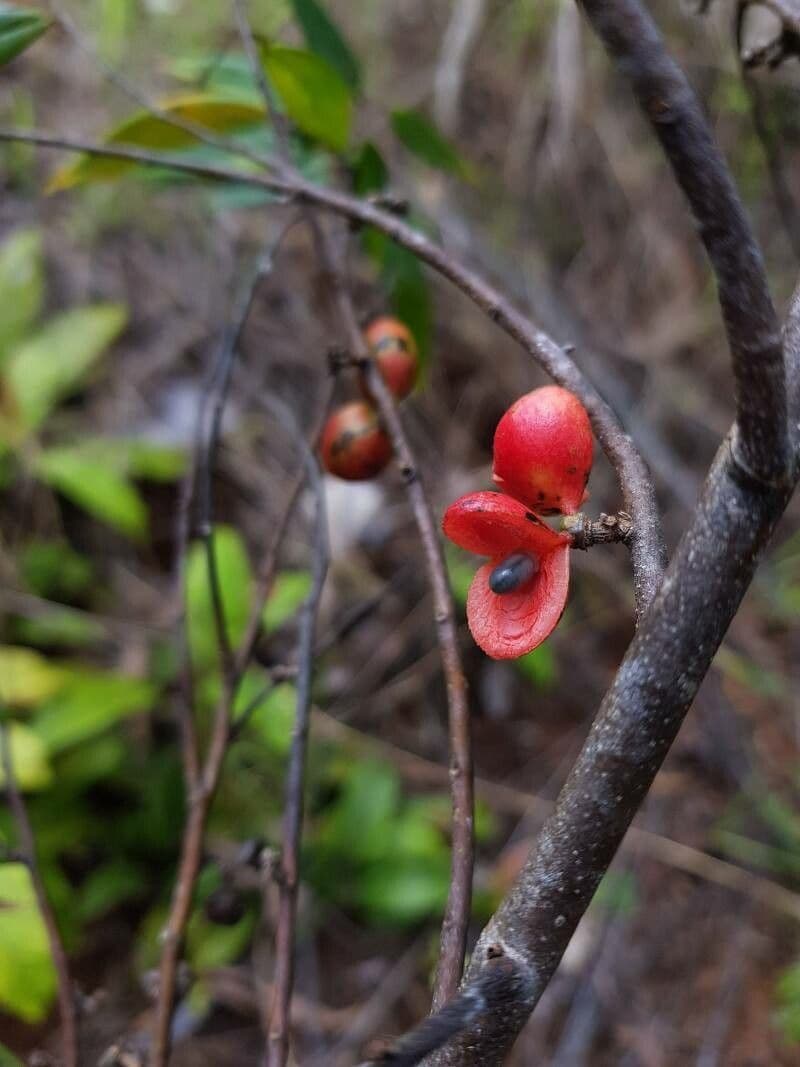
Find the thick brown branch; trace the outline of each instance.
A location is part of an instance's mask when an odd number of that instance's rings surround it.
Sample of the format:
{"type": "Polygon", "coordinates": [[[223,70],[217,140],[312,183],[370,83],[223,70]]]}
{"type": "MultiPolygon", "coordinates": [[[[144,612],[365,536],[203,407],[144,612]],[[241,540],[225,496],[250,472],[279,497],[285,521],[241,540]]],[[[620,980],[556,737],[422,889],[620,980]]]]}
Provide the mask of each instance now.
{"type": "Polygon", "coordinates": [[[711,470],[692,524],[679,545],[660,590],[639,630],[599,711],[581,753],[519,879],[480,938],[467,978],[472,982],[485,964],[487,946],[497,944],[527,963],[536,977],[520,1013],[488,1019],[430,1062],[438,1067],[500,1067],[520,1028],[552,976],[577,925],[660,767],[747,587],[774,526],[789,499],[791,490],[762,486],[743,476],[726,439],[711,470]]]}
{"type": "Polygon", "coordinates": [[[156,154],[129,146],[105,145],[28,130],[0,129],[0,139],[126,160],[149,167],[166,167],[212,181],[243,184],[285,194],[288,198],[318,206],[359,223],[376,227],[454,284],[463,293],[524,348],[557,383],[577,394],[587,409],[600,444],[615,469],[619,481],[625,508],[634,522],[635,533],[631,546],[637,614],[641,619],[660,583],[667,561],[655,495],[647,467],[615,415],[565,351],[516,308],[498,290],[418,230],[374,204],[298,178],[284,179],[191,162],[182,157],[156,154]]]}
{"type": "Polygon", "coordinates": [[[785,378],[779,323],[770,295],[761,254],[732,180],[698,100],[684,74],[668,54],[655,23],[637,0],[579,0],[594,28],[622,73],[628,78],[690,204],[715,273],[719,298],[733,363],[737,397],[737,422],[731,452],[745,471],[758,479],[778,485],[787,483],[791,466],[788,436],[785,378]]]}

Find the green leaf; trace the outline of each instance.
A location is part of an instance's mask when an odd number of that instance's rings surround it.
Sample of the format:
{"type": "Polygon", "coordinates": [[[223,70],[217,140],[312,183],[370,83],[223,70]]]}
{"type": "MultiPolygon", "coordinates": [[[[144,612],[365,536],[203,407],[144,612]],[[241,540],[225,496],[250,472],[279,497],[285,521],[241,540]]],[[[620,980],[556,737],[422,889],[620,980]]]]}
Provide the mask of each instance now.
{"type": "Polygon", "coordinates": [[[238,923],[231,926],[224,926],[211,923],[201,911],[196,911],[189,923],[187,931],[187,957],[194,970],[201,972],[235,963],[243,954],[250,944],[258,920],[253,909],[249,909],[238,923]]]}
{"type": "Polygon", "coordinates": [[[417,110],[395,110],[391,115],[391,123],[394,133],[407,149],[423,161],[434,168],[466,178],[472,176],[472,169],[451,144],[442,136],[431,122],[417,110]]]}
{"type": "Polygon", "coordinates": [[[98,919],[120,905],[143,896],[147,893],[150,880],[142,868],[121,857],[104,864],[93,870],[82,885],[77,899],[81,921],[88,922],[98,919]]]}
{"type": "Polygon", "coordinates": [[[592,903],[596,907],[600,907],[609,912],[626,915],[632,914],[636,911],[639,901],[639,895],[637,879],[632,872],[610,870],[603,878],[599,885],[592,903]]]}
{"type": "Polygon", "coordinates": [[[35,459],[34,469],[38,477],[90,514],[135,540],[141,539],[146,535],[148,521],[146,507],[138,491],[125,477],[104,464],[101,459],[89,456],[79,447],[62,447],[41,452],[35,459]]]}
{"type": "MultiPolygon", "coordinates": [[[[224,618],[230,643],[235,647],[243,636],[249,616],[252,597],[252,572],[244,543],[236,530],[227,526],[217,526],[213,534],[213,547],[224,618]]],[[[195,543],[190,548],[187,559],[185,588],[189,642],[193,661],[197,667],[207,668],[217,663],[218,647],[205,544],[195,543]]]]}
{"type": "Polygon", "coordinates": [[[519,658],[514,662],[514,666],[537,688],[543,690],[551,688],[557,678],[557,667],[555,658],[550,645],[543,644],[529,653],[519,658]]]}
{"type": "Polygon", "coordinates": [[[302,28],[305,40],[309,48],[335,68],[347,84],[355,91],[359,88],[361,77],[358,61],[335,24],[317,0],[292,0],[292,6],[296,17],[302,28]]]}
{"type": "Polygon", "coordinates": [[[353,190],[361,197],[382,190],[386,186],[389,176],[388,168],[380,152],[372,142],[366,141],[360,147],[352,165],[353,190]]]}
{"type": "Polygon", "coordinates": [[[37,705],[57,692],[65,683],[67,675],[62,669],[54,666],[43,656],[36,652],[26,648],[10,646],[0,646],[0,704],[22,707],[29,707],[37,705]]]}
{"type": "MultiPolygon", "coordinates": [[[[166,113],[205,128],[210,132],[229,133],[265,121],[264,106],[252,97],[213,93],[194,93],[180,95],[160,102],[159,107],[166,113]]],[[[138,112],[108,133],[103,140],[107,144],[119,144],[163,151],[179,151],[202,144],[193,134],[170,124],[148,112],[138,112]]],[[[114,180],[138,166],[132,161],[83,156],[54,172],[46,188],[47,193],[58,192],[89,182],[114,180]]]]}
{"type": "Polygon", "coordinates": [[[292,571],[287,570],[280,573],[276,579],[262,614],[262,621],[266,630],[271,632],[277,629],[294,616],[308,596],[312,587],[310,572],[298,570],[292,571]]]}
{"type": "Polygon", "coordinates": [[[262,61],[266,72],[284,106],[289,117],[299,130],[337,152],[343,152],[348,143],[352,118],[353,103],[349,87],[336,70],[326,61],[313,53],[266,43],[262,45],[262,61]]]}
{"type": "MultiPolygon", "coordinates": [[[[174,446],[163,445],[143,440],[133,440],[124,443],[127,450],[126,459],[127,471],[131,477],[154,482],[171,482],[179,478],[186,469],[187,458],[185,449],[174,446]]],[[[102,448],[105,442],[101,442],[102,448]]]]}
{"type": "Polygon", "coordinates": [[[0,1067],[24,1067],[21,1061],[4,1045],[0,1043],[0,1067]]]}
{"type": "Polygon", "coordinates": [[[23,578],[28,587],[40,597],[74,597],[86,590],[93,578],[93,570],[89,561],[71,548],[68,544],[59,542],[31,541],[22,549],[19,560],[19,564],[23,578]]]}
{"type": "Polygon", "coordinates": [[[150,710],[157,696],[157,687],[145,680],[111,672],[83,670],[75,670],[63,689],[37,710],[32,726],[51,754],[55,753],[99,735],[127,717],[150,710]]]}
{"type": "Polygon", "coordinates": [[[107,348],[118,337],[125,325],[127,316],[124,308],[119,305],[103,304],[72,309],[54,318],[37,334],[11,352],[5,367],[5,378],[18,410],[23,429],[31,430],[39,426],[59,401],[73,393],[83,385],[89,372],[107,348]]]}
{"type": "Polygon", "coordinates": [[[41,310],[44,291],[44,280],[41,233],[35,227],[16,230],[0,247],[0,363],[1,367],[10,348],[18,343],[34,324],[41,310]]]}
{"type": "Polygon", "coordinates": [[[392,308],[397,317],[409,327],[418,343],[423,370],[429,355],[432,326],[432,307],[428,283],[420,262],[411,252],[390,240],[386,242],[382,266],[384,283],[388,290],[392,308]]]}
{"type": "Polygon", "coordinates": [[[400,799],[400,783],[397,774],[388,764],[365,762],[349,768],[340,796],[328,811],[318,833],[318,844],[328,850],[353,859],[368,860],[379,859],[391,848],[392,834],[400,799]]]}
{"type": "Polygon", "coordinates": [[[51,25],[51,20],[42,14],[30,8],[22,8],[6,3],[0,3],[0,65],[6,64],[36,41],[51,25]]]}
{"type": "MultiPolygon", "coordinates": [[[[285,756],[290,750],[296,711],[296,689],[291,683],[283,683],[270,690],[252,711],[249,721],[249,732],[262,741],[266,747],[279,756],[285,756]]],[[[238,715],[257,698],[260,691],[264,688],[265,677],[261,672],[251,671],[244,676],[237,699],[235,711],[238,715]]]]}
{"type": "Polygon", "coordinates": [[[17,618],[13,625],[14,638],[24,643],[36,646],[49,647],[53,646],[82,647],[102,641],[106,634],[101,625],[81,614],[67,608],[61,609],[55,604],[51,611],[40,618],[17,618]]]}
{"type": "Polygon", "coordinates": [[[0,867],[0,1005],[28,1023],[42,1022],[47,1015],[55,993],[56,979],[45,928],[38,908],[28,868],[21,864],[5,864],[0,867]]]}
{"type": "Polygon", "coordinates": [[[446,900],[449,883],[449,864],[446,855],[436,862],[429,857],[423,859],[395,856],[372,866],[362,875],[357,892],[358,903],[368,914],[374,922],[396,925],[407,925],[422,921],[440,913],[446,900]]]}
{"type": "MultiPolygon", "coordinates": [[[[8,724],[6,733],[10,738],[11,757],[15,781],[21,790],[28,791],[45,789],[52,783],[53,777],[45,745],[32,729],[22,723],[12,722],[8,724]]],[[[0,759],[0,787],[5,786],[5,773],[0,759]]],[[[3,738],[0,736],[0,756],[3,752],[3,738]]]]}

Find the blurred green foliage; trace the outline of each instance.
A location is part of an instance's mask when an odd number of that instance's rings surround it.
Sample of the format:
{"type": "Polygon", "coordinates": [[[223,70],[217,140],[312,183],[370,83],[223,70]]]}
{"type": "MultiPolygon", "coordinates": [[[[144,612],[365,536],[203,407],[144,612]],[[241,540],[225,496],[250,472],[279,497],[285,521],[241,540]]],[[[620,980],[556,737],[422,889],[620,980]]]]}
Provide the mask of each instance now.
{"type": "MultiPolygon", "coordinates": [[[[14,585],[38,610],[8,612],[0,638],[0,704],[16,778],[28,801],[44,880],[69,951],[79,950],[95,925],[120,910],[137,930],[134,966],[155,964],[185,817],[183,773],[176,738],[176,705],[183,699],[180,656],[171,632],[131,627],[134,656],[128,658],[123,616],[110,626],[102,614],[115,592],[111,576],[85,539],[60,520],[72,509],[125,539],[126,549],[142,558],[153,551],[148,517],[154,482],[174,487],[186,464],[184,451],[135,437],[94,435],[84,401],[102,390],[128,323],[127,308],[114,302],[53,310],[47,292],[42,232],[31,227],[13,231],[0,246],[0,491],[12,494],[30,483],[58,521],[29,539],[3,547],[13,559],[14,585]]],[[[344,908],[365,923],[400,926],[432,920],[443,910],[449,879],[449,801],[444,794],[406,796],[393,766],[336,744],[314,742],[312,733],[303,868],[317,902],[315,921],[324,922],[326,908],[344,908]]],[[[375,106],[370,141],[357,141],[364,78],[361,64],[320,0],[263,5],[255,15],[264,73],[288,122],[291,159],[309,181],[325,183],[338,171],[363,194],[391,192],[392,158],[405,152],[456,181],[475,177],[469,164],[422,113],[375,106]],[[287,44],[278,36],[293,15],[306,47],[287,44]]],[[[296,694],[291,682],[273,686],[262,666],[246,670],[235,701],[236,730],[211,816],[209,840],[243,841],[254,837],[279,846],[283,774],[294,723],[296,694]]],[[[147,17],[186,44],[168,57],[175,90],[159,103],[165,111],[257,153],[269,152],[276,139],[247,60],[239,49],[214,50],[217,21],[196,12],[153,12],[147,17]]],[[[0,1007],[30,1022],[45,1018],[54,994],[54,974],[28,873],[10,854],[0,865],[0,1007]]],[[[212,903],[227,881],[211,849],[198,886],[185,949],[196,980],[189,998],[199,1012],[207,1001],[202,974],[248,953],[258,921],[258,901],[246,893],[231,922],[215,921],[212,903]]],[[[204,742],[221,688],[218,640],[206,545],[190,544],[183,575],[189,652],[194,673],[198,734],[204,742]]],[[[363,240],[389,304],[412,328],[424,353],[430,350],[432,307],[426,274],[410,253],[369,230],[363,240]]],[[[219,524],[210,534],[226,633],[235,647],[254,608],[255,580],[249,548],[236,528],[219,524]]],[[[208,144],[148,113],[135,112],[110,125],[105,140],[251,171],[255,164],[208,144]]],[[[47,189],[91,197],[95,185],[147,179],[151,193],[192,180],[174,171],[85,156],[69,162],[52,175],[47,189]]],[[[278,574],[260,619],[262,639],[285,643],[311,587],[309,573],[297,568],[278,574]]],[[[101,52],[114,59],[146,16],[129,0],[94,0],[101,52]]],[[[35,11],[0,5],[0,63],[33,42],[48,24],[35,11]]],[[[202,190],[215,211],[246,210],[271,200],[270,193],[233,183],[202,190]]],[[[6,157],[18,180],[32,180],[31,152],[6,157]]],[[[488,810],[479,804],[475,825],[480,842],[497,832],[488,810]]],[[[8,810],[0,811],[0,842],[13,851],[16,832],[8,810]]],[[[33,115],[32,100],[22,92],[14,116],[28,125],[33,115]]],[[[553,669],[541,662],[523,667],[542,684],[553,669]]],[[[412,224],[432,230],[431,221],[419,216],[412,224]]]]}

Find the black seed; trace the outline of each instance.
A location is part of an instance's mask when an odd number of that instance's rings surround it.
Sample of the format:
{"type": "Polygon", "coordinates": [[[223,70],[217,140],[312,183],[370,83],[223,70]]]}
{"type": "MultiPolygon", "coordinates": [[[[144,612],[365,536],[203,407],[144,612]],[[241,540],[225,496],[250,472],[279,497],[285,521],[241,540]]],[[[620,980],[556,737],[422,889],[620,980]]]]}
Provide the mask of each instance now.
{"type": "Polygon", "coordinates": [[[523,553],[516,553],[509,556],[495,567],[489,576],[489,586],[492,592],[498,595],[504,595],[515,591],[525,584],[535,575],[539,568],[538,561],[533,557],[523,553]]]}

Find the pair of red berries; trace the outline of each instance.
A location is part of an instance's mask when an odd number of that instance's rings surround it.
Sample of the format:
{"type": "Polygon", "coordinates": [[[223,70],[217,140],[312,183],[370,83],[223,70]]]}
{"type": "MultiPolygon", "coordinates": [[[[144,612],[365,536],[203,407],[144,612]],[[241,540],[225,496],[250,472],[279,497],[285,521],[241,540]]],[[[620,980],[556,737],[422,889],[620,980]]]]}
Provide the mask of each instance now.
{"type": "Polygon", "coordinates": [[[495,431],[493,477],[501,492],[479,492],[464,496],[448,507],[443,520],[443,532],[460,547],[490,559],[478,570],[467,597],[467,620],[477,644],[493,659],[516,658],[532,650],[550,635],[564,611],[568,588],[571,535],[554,531],[539,517],[545,514],[575,514],[584,498],[593,458],[593,441],[587,412],[574,395],[555,385],[535,390],[516,401],[502,417],[495,431]]]}
{"type": "MultiPolygon", "coordinates": [[[[348,480],[363,480],[372,478],[382,471],[392,456],[392,445],[380,422],[378,414],[370,400],[369,391],[362,376],[361,387],[366,399],[347,403],[332,413],[323,430],[321,441],[321,453],[325,469],[336,476],[348,480]]],[[[365,339],[386,385],[397,399],[405,398],[413,389],[418,371],[418,350],[412,334],[406,326],[396,318],[385,316],[373,321],[364,332],[365,339]]]]}

